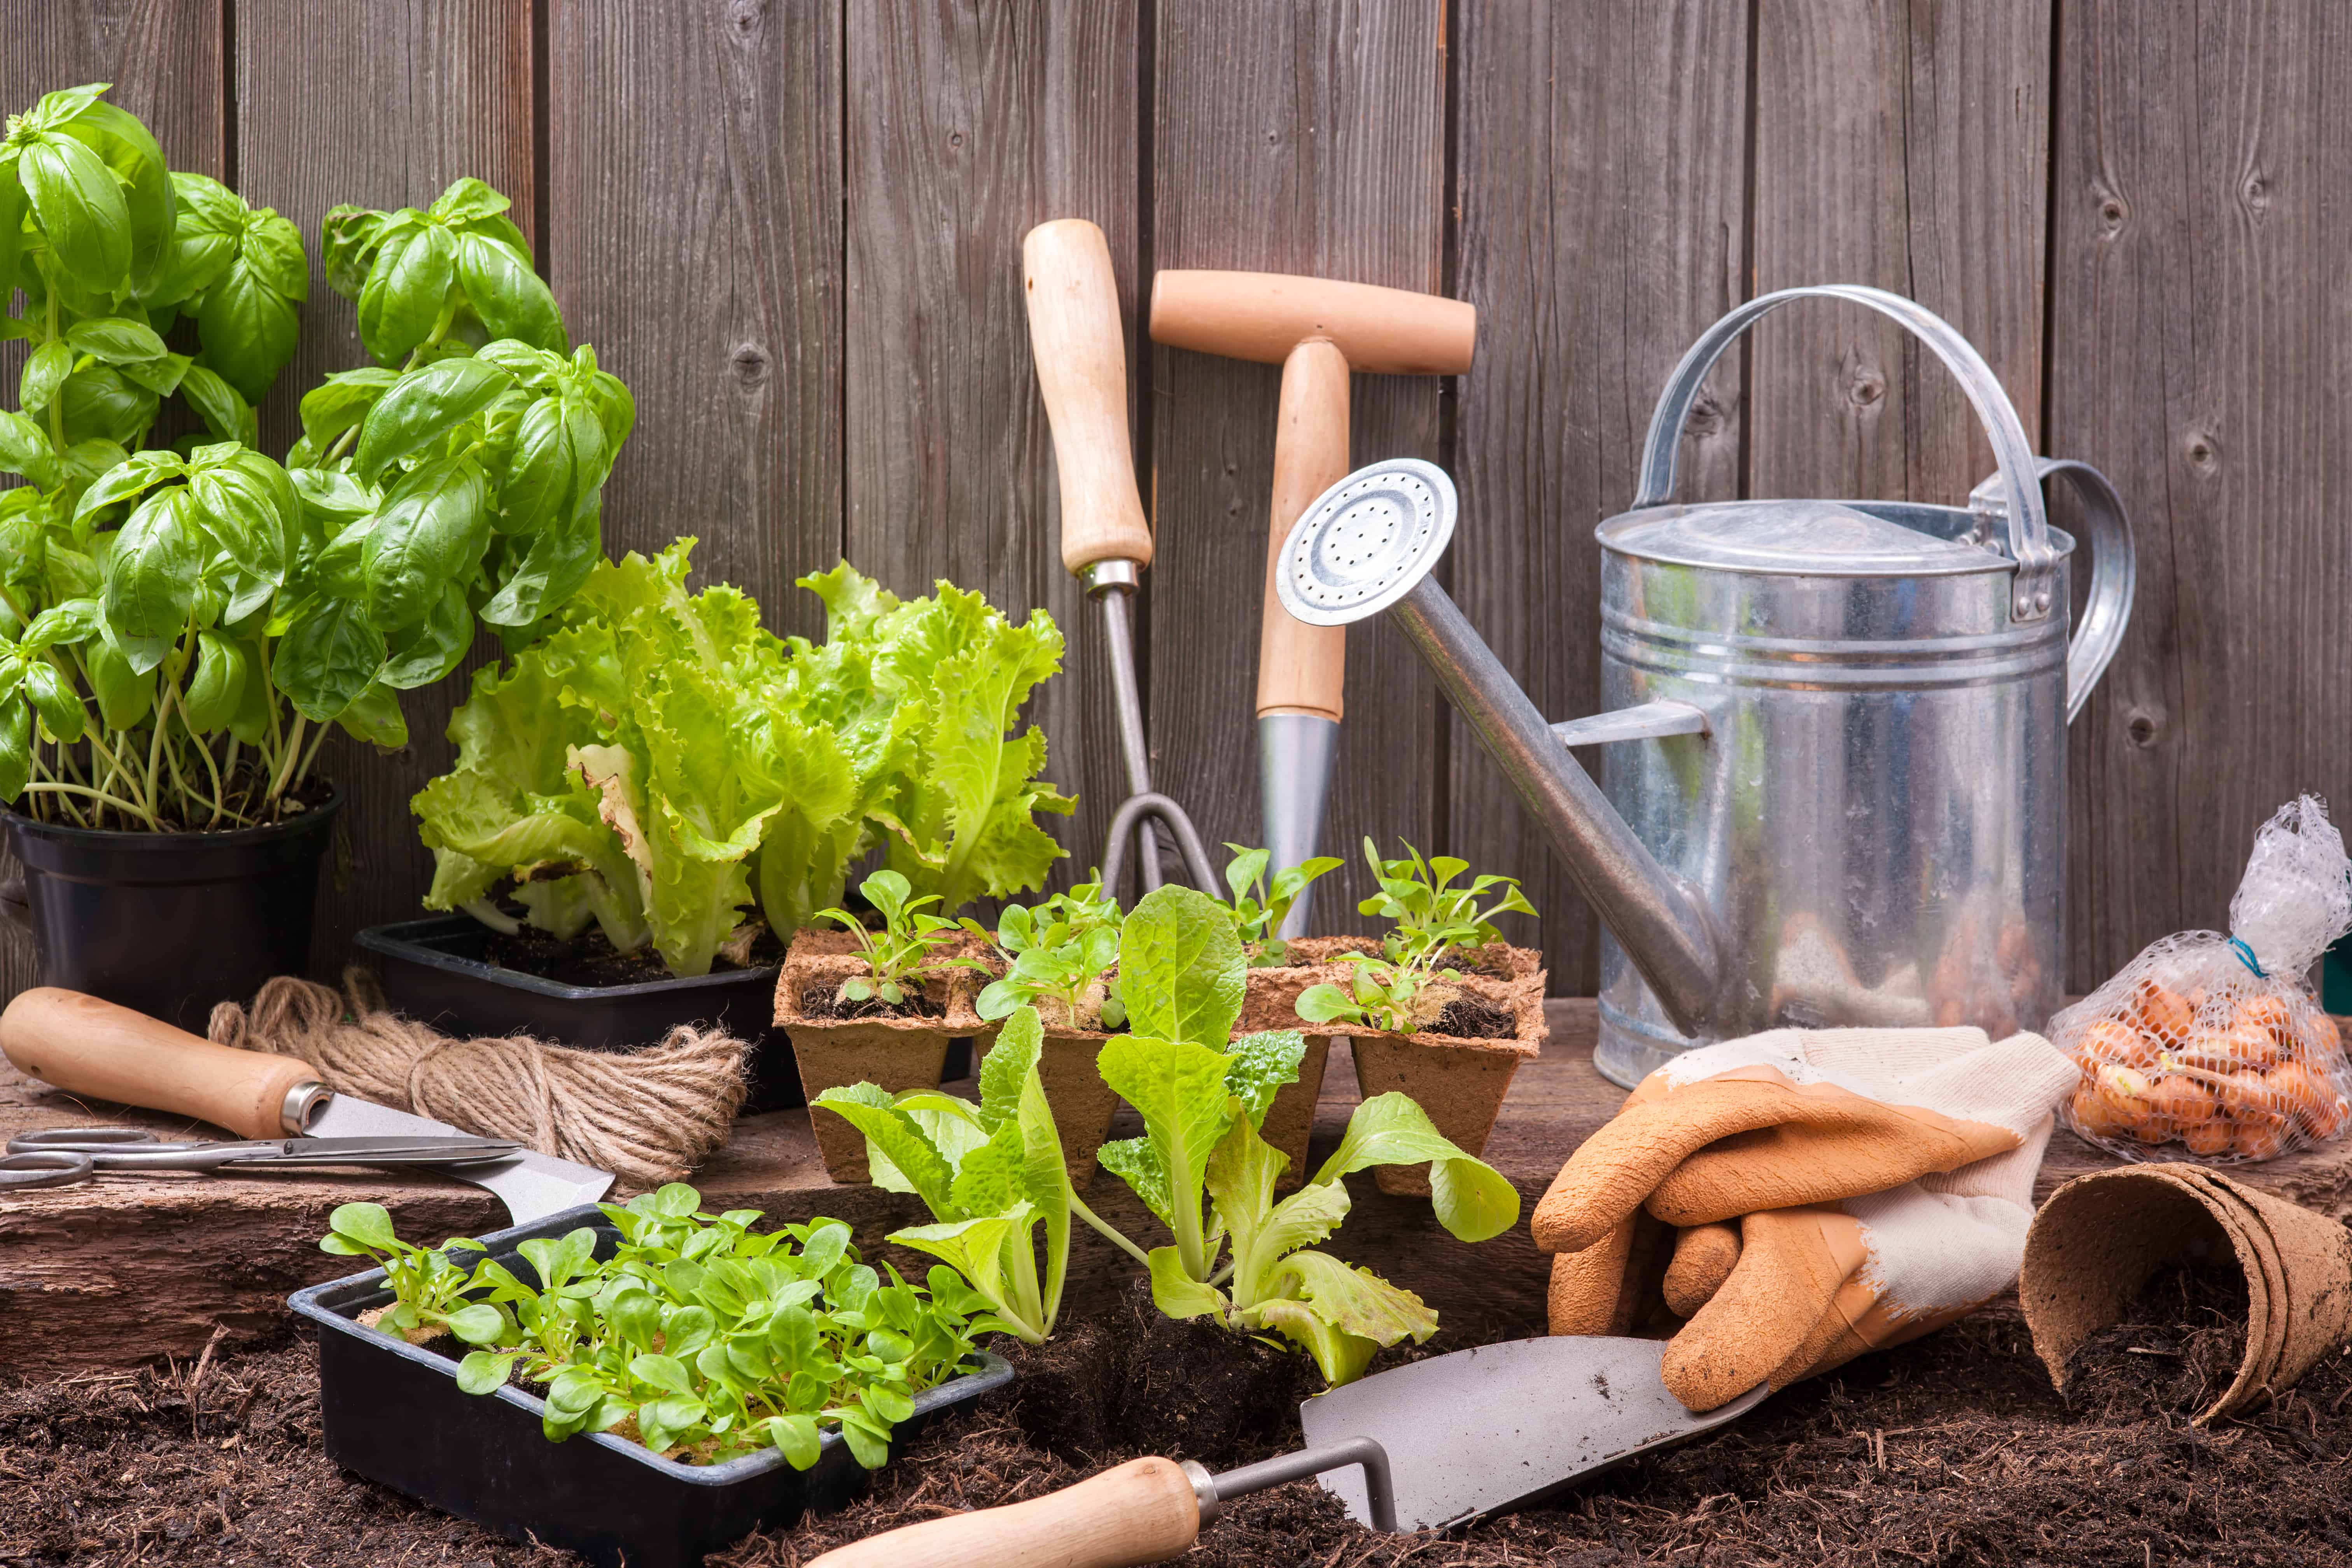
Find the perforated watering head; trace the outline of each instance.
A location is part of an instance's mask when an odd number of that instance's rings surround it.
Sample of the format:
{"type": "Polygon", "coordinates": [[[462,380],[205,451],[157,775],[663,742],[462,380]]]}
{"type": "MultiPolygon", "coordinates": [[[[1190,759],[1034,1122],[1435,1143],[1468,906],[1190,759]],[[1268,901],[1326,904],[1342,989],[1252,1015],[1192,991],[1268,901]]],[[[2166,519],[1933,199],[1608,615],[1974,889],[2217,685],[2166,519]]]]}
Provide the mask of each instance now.
{"type": "Polygon", "coordinates": [[[1370,617],[1403,598],[1434,565],[1450,542],[1457,512],[1457,497],[1450,478],[1435,465],[1416,459],[1390,459],[1358,469],[1328,489],[1298,520],[1285,541],[1282,564],[1275,578],[1278,598],[1290,616],[1311,626],[1340,626],[1370,617]]]}

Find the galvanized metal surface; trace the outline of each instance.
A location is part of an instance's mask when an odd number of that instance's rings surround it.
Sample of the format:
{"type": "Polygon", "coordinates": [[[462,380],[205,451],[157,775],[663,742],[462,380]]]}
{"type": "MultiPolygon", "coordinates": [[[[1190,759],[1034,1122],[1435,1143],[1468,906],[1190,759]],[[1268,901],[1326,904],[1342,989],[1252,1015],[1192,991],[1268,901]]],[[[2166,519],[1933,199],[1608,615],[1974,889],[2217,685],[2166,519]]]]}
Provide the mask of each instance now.
{"type": "MultiPolygon", "coordinates": [[[[1662,1341],[1595,1336],[1549,1336],[1492,1344],[1417,1362],[1331,1390],[1301,1405],[1307,1444],[1318,1449],[1354,1437],[1372,1437],[1386,1450],[1393,1483],[1396,1528],[1407,1531],[1433,1528],[1522,1506],[1638,1454],[1679,1443],[1736,1419],[1769,1395],[1760,1387],[1710,1413],[1693,1415],[1664,1386],[1661,1377],[1662,1341]]],[[[1359,1523],[1372,1524],[1361,1470],[1352,1466],[1323,1472],[1318,1479],[1359,1523]]]]}
{"type": "MultiPolygon", "coordinates": [[[[1321,853],[1321,830],[1339,742],[1339,723],[1314,713],[1270,713],[1258,716],[1257,730],[1264,842],[1269,853],[1268,875],[1294,867],[1321,853]]],[[[1285,939],[1308,935],[1313,889],[1312,883],[1296,900],[1276,936],[1285,939]]],[[[1221,890],[1213,885],[1205,889],[1216,896],[1221,890]]]]}

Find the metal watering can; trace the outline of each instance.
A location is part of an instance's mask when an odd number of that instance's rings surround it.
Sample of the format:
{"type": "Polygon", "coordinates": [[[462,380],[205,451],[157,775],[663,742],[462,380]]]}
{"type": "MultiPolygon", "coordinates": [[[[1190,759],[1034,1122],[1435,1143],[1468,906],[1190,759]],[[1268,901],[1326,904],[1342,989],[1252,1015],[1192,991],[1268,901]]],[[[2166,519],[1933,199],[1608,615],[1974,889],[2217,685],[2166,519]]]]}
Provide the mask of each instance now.
{"type": "Polygon", "coordinates": [[[1310,625],[1341,625],[1387,611],[1429,665],[1606,925],[1596,1065],[1628,1088],[1683,1048],[1779,1026],[1979,1025],[1995,1036],[2041,1026],[2063,999],[2066,728],[2111,659],[2127,623],[2136,573],[2129,526],[2114,488],[2088,465],[2037,458],[1990,367],[1950,325],[1910,300],[1873,288],[1840,285],[1780,290],[1726,314],[1685,353],[1654,409],[1632,509],[1601,523],[1602,713],[1553,725],[1540,714],[1430,574],[1452,536],[1456,503],[1451,480],[1432,464],[1400,459],[1357,470],[1321,496],[1287,535],[1277,590],[1287,611],[1310,625]],[[1960,506],[1812,500],[1675,503],[1678,437],[1706,374],[1733,339],[1780,305],[1815,296],[1870,306],[1916,333],[1957,377],[1988,434],[1999,468],[1960,506]],[[2086,611],[2069,642],[2069,567],[2076,542],[2048,524],[2039,481],[2056,473],[2075,485],[2095,549],[2086,611]],[[1603,784],[1596,785],[1571,750],[1601,747],[1603,784]]]}

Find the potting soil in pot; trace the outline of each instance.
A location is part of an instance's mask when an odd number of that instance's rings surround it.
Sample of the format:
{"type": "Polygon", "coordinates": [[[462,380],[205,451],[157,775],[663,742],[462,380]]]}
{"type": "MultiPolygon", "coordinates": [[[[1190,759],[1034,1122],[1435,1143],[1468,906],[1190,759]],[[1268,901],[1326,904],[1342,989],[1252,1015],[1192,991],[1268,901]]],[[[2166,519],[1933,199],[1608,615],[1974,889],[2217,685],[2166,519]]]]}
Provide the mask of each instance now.
{"type": "MultiPolygon", "coordinates": [[[[652,984],[674,978],[658,954],[649,947],[617,952],[599,929],[591,926],[569,940],[527,926],[511,934],[491,931],[483,947],[484,961],[497,966],[573,986],[605,986],[652,984]]],[[[722,953],[713,960],[714,972],[775,966],[782,961],[784,946],[772,932],[762,930],[749,946],[747,963],[738,963],[722,953]]]]}
{"type": "MultiPolygon", "coordinates": [[[[2322,1568],[2352,1559],[2352,1356],[2330,1354],[2272,1408],[2199,1431],[2184,1416],[2054,1394],[2014,1309],[2004,1306],[1782,1393],[1721,1433],[1602,1476],[1557,1506],[1498,1519],[1448,1538],[1375,1536],[1355,1526],[1310,1482],[1238,1500],[1182,1562],[1190,1568],[1634,1568],[1634,1564],[2040,1564],[2046,1568],[2144,1568],[2152,1562],[2240,1568],[2322,1568]]],[[[136,1560],[159,1566],[297,1563],[335,1568],[406,1562],[541,1568],[576,1560],[503,1542],[335,1471],[320,1448],[313,1351],[299,1343],[131,1375],[0,1387],[0,1561],[12,1568],[136,1560]]],[[[1189,1362],[1162,1322],[1142,1342],[1130,1310],[1069,1319],[1045,1352],[1019,1352],[1031,1386],[942,1422],[896,1456],[865,1502],[788,1533],[753,1537],[710,1562],[724,1568],[784,1568],[845,1542],[955,1510],[1033,1499],[1139,1452],[1162,1452],[1226,1468],[1297,1441],[1296,1419],[1266,1416],[1275,1389],[1255,1387],[1246,1340],[1189,1362]],[[1268,1424],[1243,1434],[1185,1402],[1193,1388],[1268,1424]],[[1047,1386],[1093,1391],[1074,1423],[1047,1386]]],[[[1443,1330],[1427,1351],[1457,1349],[1474,1337],[1443,1330]]],[[[2177,1307],[2151,1303],[2146,1321],[2168,1323],[2177,1307]]]]}

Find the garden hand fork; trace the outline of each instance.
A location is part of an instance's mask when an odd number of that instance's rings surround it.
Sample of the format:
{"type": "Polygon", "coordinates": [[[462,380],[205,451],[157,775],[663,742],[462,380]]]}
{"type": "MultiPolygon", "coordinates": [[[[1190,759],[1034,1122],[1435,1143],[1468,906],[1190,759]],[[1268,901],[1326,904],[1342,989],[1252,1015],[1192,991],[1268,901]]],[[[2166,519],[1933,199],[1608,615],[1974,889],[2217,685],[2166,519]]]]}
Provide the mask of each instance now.
{"type": "Polygon", "coordinates": [[[1153,541],[1139,504],[1128,425],[1125,355],[1116,283],[1106,239],[1097,225],[1073,218],[1050,221],[1030,231],[1024,241],[1024,296],[1038,379],[1055,443],[1059,475],[1062,560],[1101,609],[1110,658],[1121,749],[1130,793],[1112,818],[1101,866],[1103,887],[1116,893],[1129,833],[1136,837],[1142,889],[1148,892],[1161,885],[1154,819],[1170,828],[1193,883],[1213,896],[1220,887],[1199,833],[1181,805],[1152,788],[1141,705],[1136,677],[1129,603],[1153,554],[1153,541]]]}

